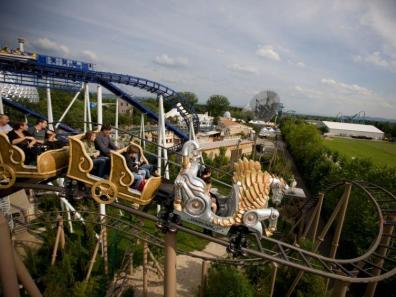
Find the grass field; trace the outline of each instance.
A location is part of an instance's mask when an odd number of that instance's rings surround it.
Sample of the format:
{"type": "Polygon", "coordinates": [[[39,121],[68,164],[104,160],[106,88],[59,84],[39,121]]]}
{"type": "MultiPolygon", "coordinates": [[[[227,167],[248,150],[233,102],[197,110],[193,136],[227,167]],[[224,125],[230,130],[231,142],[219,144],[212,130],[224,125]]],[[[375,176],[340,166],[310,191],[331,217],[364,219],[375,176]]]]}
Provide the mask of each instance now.
{"type": "Polygon", "coordinates": [[[326,147],[330,148],[332,150],[337,151],[347,157],[355,157],[366,158],[370,159],[375,164],[379,165],[383,165],[396,166],[396,144],[392,143],[377,141],[355,139],[341,138],[327,138],[324,142],[326,147]]]}

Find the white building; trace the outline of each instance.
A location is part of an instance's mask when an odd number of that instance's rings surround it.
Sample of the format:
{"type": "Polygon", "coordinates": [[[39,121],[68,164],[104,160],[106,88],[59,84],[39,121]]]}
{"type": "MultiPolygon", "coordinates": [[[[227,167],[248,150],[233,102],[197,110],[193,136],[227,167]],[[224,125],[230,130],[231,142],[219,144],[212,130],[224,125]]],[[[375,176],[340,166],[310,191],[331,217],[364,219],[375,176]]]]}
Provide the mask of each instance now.
{"type": "Polygon", "coordinates": [[[118,106],[118,110],[120,114],[124,114],[130,112],[132,108],[132,105],[131,105],[127,102],[126,101],[117,99],[118,106]]]}
{"type": "MultiPolygon", "coordinates": [[[[212,127],[213,123],[213,117],[208,115],[207,111],[206,113],[202,114],[197,114],[198,117],[200,122],[200,127],[203,128],[208,128],[212,127]]],[[[185,122],[183,118],[175,107],[165,114],[165,116],[166,119],[171,118],[175,118],[177,121],[178,125],[182,126],[183,127],[185,126],[185,122]]]]}
{"type": "Polygon", "coordinates": [[[355,124],[338,122],[323,121],[323,123],[330,131],[325,135],[332,136],[337,136],[360,137],[365,137],[375,139],[379,139],[379,140],[384,138],[384,132],[372,125],[355,124]]]}

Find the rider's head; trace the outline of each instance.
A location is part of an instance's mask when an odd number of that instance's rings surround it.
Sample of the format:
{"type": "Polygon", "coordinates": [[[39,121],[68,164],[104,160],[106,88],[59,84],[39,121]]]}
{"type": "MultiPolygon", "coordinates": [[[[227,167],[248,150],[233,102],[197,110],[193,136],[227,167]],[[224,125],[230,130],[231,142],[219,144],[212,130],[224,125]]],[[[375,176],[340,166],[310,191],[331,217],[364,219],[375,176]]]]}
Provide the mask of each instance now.
{"type": "Polygon", "coordinates": [[[101,127],[101,131],[104,135],[109,136],[111,133],[112,128],[111,125],[107,124],[105,124],[101,127]]]}

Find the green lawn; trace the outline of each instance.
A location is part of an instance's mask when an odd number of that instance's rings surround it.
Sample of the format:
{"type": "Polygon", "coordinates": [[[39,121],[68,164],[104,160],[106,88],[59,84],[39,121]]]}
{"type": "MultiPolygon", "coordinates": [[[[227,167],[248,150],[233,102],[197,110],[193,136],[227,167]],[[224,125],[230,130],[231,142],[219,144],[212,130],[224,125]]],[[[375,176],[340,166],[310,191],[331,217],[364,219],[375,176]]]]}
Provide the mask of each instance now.
{"type": "Polygon", "coordinates": [[[367,158],[372,160],[374,164],[381,165],[387,165],[396,167],[396,144],[387,142],[366,140],[355,139],[341,138],[327,138],[324,142],[325,146],[331,149],[339,152],[347,157],[354,157],[367,158]]]}

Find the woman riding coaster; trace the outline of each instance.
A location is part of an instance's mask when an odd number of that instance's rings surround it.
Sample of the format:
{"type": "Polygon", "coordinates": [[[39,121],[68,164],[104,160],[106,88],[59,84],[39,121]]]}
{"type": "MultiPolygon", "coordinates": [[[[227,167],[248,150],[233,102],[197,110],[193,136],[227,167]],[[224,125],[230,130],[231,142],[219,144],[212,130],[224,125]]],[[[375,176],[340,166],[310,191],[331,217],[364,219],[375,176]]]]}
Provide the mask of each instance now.
{"type": "Polygon", "coordinates": [[[107,168],[106,167],[107,162],[106,157],[102,157],[100,151],[99,151],[95,148],[95,144],[94,142],[96,138],[96,133],[92,131],[88,131],[82,140],[85,150],[89,156],[92,160],[94,165],[94,175],[95,175],[102,178],[105,176],[107,168]]]}
{"type": "Polygon", "coordinates": [[[42,152],[42,148],[37,144],[37,140],[27,132],[28,128],[27,123],[23,122],[18,122],[13,125],[13,130],[7,133],[10,143],[19,147],[24,151],[25,155],[25,165],[32,165],[36,163],[37,156],[42,152]]]}

